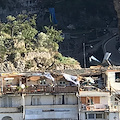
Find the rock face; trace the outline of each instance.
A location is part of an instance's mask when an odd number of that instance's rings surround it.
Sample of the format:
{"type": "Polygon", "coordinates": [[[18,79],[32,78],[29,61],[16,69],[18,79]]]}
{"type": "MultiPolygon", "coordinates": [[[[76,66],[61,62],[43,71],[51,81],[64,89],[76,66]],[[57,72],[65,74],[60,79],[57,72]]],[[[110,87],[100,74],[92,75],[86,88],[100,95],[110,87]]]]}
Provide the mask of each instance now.
{"type": "Polygon", "coordinates": [[[119,32],[120,34],[120,0],[113,0],[115,9],[117,13],[118,20],[118,24],[119,32]]]}
{"type": "Polygon", "coordinates": [[[16,39],[11,39],[12,43],[14,44],[10,45],[8,41],[8,44],[5,45],[7,45],[11,48],[8,52],[4,54],[4,58],[0,61],[0,71],[3,72],[17,71],[21,72],[36,71],[55,70],[72,69],[79,69],[81,68],[78,62],[73,59],[70,59],[76,64],[72,64],[69,62],[66,64],[59,61],[62,59],[62,54],[60,60],[56,58],[55,57],[56,54],[60,54],[59,52],[55,53],[57,52],[50,51],[47,49],[46,51],[46,48],[41,51],[36,47],[36,49],[34,50],[27,50],[26,45],[24,40],[18,40],[15,38],[16,39]],[[13,46],[13,50],[12,48],[13,46]]]}
{"type": "Polygon", "coordinates": [[[24,57],[22,56],[17,57],[17,60],[16,57],[14,58],[13,59],[14,62],[11,62],[9,59],[4,61],[3,63],[0,63],[0,71],[2,72],[6,72],[15,71],[22,72],[35,71],[39,71],[43,70],[41,71],[50,70],[57,70],[72,69],[81,69],[80,65],[79,64],[79,63],[75,65],[60,64],[56,63],[56,60],[51,56],[49,52],[40,52],[42,53],[36,52],[32,52],[28,53],[25,53],[24,57]]]}

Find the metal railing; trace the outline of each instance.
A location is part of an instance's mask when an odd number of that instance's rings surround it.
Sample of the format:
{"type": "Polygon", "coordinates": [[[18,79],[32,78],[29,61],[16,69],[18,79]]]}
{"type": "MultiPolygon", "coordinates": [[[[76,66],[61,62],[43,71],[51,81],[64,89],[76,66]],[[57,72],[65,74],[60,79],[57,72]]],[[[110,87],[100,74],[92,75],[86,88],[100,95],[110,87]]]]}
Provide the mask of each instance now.
{"type": "Polygon", "coordinates": [[[106,104],[96,104],[90,105],[82,104],[81,109],[82,111],[86,110],[84,111],[102,111],[109,110],[109,106],[106,104]]]}
{"type": "Polygon", "coordinates": [[[4,87],[3,90],[3,94],[12,93],[30,93],[28,94],[33,93],[74,93],[78,91],[78,88],[75,86],[57,86],[53,87],[49,86],[41,86],[37,85],[35,86],[29,86],[24,89],[23,89],[19,87],[17,87],[13,89],[10,87],[4,87]]]}

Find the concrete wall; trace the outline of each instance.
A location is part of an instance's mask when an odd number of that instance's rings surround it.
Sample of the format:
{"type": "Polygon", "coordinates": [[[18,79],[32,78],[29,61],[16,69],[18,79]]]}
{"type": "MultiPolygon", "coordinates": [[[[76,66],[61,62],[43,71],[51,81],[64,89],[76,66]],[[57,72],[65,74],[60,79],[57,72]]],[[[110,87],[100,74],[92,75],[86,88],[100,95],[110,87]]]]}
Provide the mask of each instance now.
{"type": "Polygon", "coordinates": [[[43,106],[26,106],[26,113],[25,118],[26,120],[33,119],[53,119],[51,118],[58,119],[63,119],[67,118],[68,119],[72,119],[77,120],[78,118],[78,110],[77,105],[45,105],[43,106]]]}

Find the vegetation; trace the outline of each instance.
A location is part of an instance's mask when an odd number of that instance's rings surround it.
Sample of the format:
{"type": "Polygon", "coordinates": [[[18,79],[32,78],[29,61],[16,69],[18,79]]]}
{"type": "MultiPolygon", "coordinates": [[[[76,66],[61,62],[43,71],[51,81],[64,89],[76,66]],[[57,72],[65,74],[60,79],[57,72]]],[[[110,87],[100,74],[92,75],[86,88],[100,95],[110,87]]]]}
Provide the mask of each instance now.
{"type": "Polygon", "coordinates": [[[77,60],[74,59],[70,57],[65,57],[61,55],[63,54],[57,53],[56,53],[54,57],[58,63],[66,64],[69,65],[73,65],[78,64],[77,60]]]}
{"type": "MultiPolygon", "coordinates": [[[[62,31],[61,30],[57,30],[52,26],[48,26],[50,27],[45,26],[42,32],[39,32],[36,28],[36,15],[32,16],[25,15],[21,14],[19,14],[19,15],[15,17],[13,16],[7,16],[7,22],[5,23],[0,23],[0,57],[1,61],[4,61],[5,56],[7,56],[7,59],[13,63],[15,63],[18,59],[22,59],[25,57],[25,53],[34,52],[41,52],[46,51],[50,53],[53,57],[53,58],[57,60],[58,63],[67,64],[74,64],[75,62],[75,60],[68,58],[65,57],[60,54],[56,55],[55,53],[57,52],[58,53],[59,46],[58,43],[63,41],[63,37],[61,35],[62,31]]],[[[25,66],[25,68],[29,69],[30,68],[34,66],[32,60],[27,60],[25,66]]]]}

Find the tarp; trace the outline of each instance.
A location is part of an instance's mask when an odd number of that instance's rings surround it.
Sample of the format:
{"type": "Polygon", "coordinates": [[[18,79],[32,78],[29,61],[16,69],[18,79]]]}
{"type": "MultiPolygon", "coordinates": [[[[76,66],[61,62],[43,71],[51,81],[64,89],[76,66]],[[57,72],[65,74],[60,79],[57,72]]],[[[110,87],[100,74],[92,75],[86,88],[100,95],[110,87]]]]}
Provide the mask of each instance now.
{"type": "Polygon", "coordinates": [[[87,81],[94,84],[95,83],[93,78],[89,77],[84,77],[87,81]]]}
{"type": "Polygon", "coordinates": [[[31,78],[30,76],[31,81],[32,80],[36,80],[41,78],[40,77],[44,76],[45,77],[53,81],[54,81],[54,79],[50,73],[49,72],[46,72],[42,73],[33,73],[31,78]]]}
{"type": "Polygon", "coordinates": [[[54,79],[50,73],[49,72],[47,73],[45,72],[43,76],[44,76],[49,79],[53,81],[54,81],[54,79]]]}
{"type": "Polygon", "coordinates": [[[55,24],[57,24],[58,23],[55,16],[55,9],[53,8],[49,8],[50,16],[50,21],[54,23],[55,24]]]}
{"type": "Polygon", "coordinates": [[[73,76],[68,74],[62,73],[62,74],[66,80],[72,82],[77,85],[79,85],[79,81],[77,81],[77,76],[73,76]]]}

